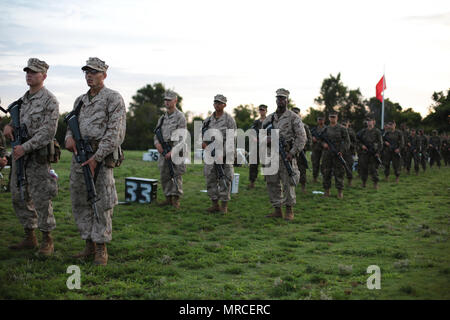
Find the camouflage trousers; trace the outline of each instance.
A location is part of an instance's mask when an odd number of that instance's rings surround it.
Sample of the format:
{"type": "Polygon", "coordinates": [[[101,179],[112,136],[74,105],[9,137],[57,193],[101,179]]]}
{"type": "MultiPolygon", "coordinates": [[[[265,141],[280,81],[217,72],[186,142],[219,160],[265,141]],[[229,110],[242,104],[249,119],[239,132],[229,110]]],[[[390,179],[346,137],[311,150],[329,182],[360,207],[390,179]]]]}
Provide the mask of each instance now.
{"type": "Polygon", "coordinates": [[[94,217],[94,212],[90,204],[87,200],[87,193],[82,168],[73,157],[72,162],[70,176],[70,190],[72,205],[72,212],[82,239],[85,240],[90,239],[96,243],[103,243],[112,241],[112,224],[113,208],[118,202],[113,173],[113,169],[105,167],[102,163],[95,184],[98,200],[96,204],[99,220],[98,222],[94,217]]]}
{"type": "Polygon", "coordinates": [[[424,152],[423,151],[421,155],[419,155],[419,160],[422,167],[423,171],[426,171],[427,158],[427,154],[424,152]]]}
{"type": "MultiPolygon", "coordinates": [[[[298,167],[299,173],[300,171],[300,176],[299,181],[301,185],[305,185],[307,181],[306,180],[306,169],[307,171],[306,165],[302,160],[300,156],[299,155],[296,159],[296,160],[298,167]]],[[[306,157],[306,154],[305,155],[306,157]]]]}
{"type": "Polygon", "coordinates": [[[249,180],[252,182],[256,181],[258,174],[259,164],[250,164],[249,167],[249,180]]]}
{"type": "Polygon", "coordinates": [[[384,173],[386,177],[388,177],[390,173],[390,164],[392,161],[393,170],[394,168],[394,173],[396,177],[400,176],[401,164],[401,157],[398,156],[401,154],[397,154],[389,149],[385,149],[383,153],[382,161],[385,169],[384,168],[384,173]]]}
{"type": "Polygon", "coordinates": [[[207,192],[210,199],[214,201],[219,200],[224,201],[228,201],[232,198],[230,197],[231,191],[232,182],[234,175],[234,168],[232,164],[223,164],[223,170],[226,177],[225,181],[226,189],[222,181],[217,181],[217,174],[213,164],[205,164],[204,169],[204,174],[206,178],[206,182],[207,192]]]}
{"type": "Polygon", "coordinates": [[[315,150],[313,149],[311,156],[311,159],[313,171],[313,177],[316,178],[318,177],[320,169],[320,164],[322,155],[322,151],[321,149],[315,150]]]}
{"type": "Polygon", "coordinates": [[[441,165],[441,158],[440,154],[436,150],[432,149],[430,151],[430,169],[434,164],[436,162],[438,167],[442,166],[441,165]]]}
{"type": "Polygon", "coordinates": [[[363,152],[358,154],[358,162],[359,172],[362,182],[366,182],[370,173],[371,178],[374,183],[376,183],[379,181],[378,170],[378,165],[379,165],[374,156],[366,152],[363,152]]]}
{"type": "MultiPolygon", "coordinates": [[[[280,157],[279,164],[279,169],[277,173],[273,175],[265,175],[265,178],[270,201],[273,207],[278,208],[282,206],[294,206],[296,203],[296,192],[295,185],[292,181],[284,164],[280,157]]],[[[296,160],[294,159],[291,163],[292,168],[295,174],[295,182],[298,183],[300,178],[300,172],[298,169],[296,160]]]]}
{"type": "Polygon", "coordinates": [[[414,161],[414,168],[415,172],[419,172],[420,162],[419,156],[417,152],[412,152],[408,151],[406,155],[405,164],[407,171],[410,171],[411,167],[411,163],[413,159],[414,161]]]}
{"type": "Polygon", "coordinates": [[[171,177],[168,162],[161,154],[158,162],[158,166],[160,170],[160,178],[163,192],[166,197],[171,196],[179,196],[183,195],[183,191],[182,186],[183,183],[182,176],[186,170],[186,164],[178,165],[174,165],[174,173],[176,182],[178,185],[178,190],[176,185],[173,181],[171,177]]]}
{"type": "Polygon", "coordinates": [[[13,207],[18,218],[23,227],[29,229],[34,229],[39,228],[41,231],[48,232],[52,231],[56,226],[51,199],[57,195],[58,189],[57,180],[50,175],[49,170],[51,169],[49,163],[40,164],[35,160],[34,155],[28,155],[25,159],[25,167],[26,185],[23,187],[24,201],[21,200],[21,196],[17,185],[16,162],[12,160],[11,177],[10,183],[13,207]]]}
{"type": "Polygon", "coordinates": [[[347,151],[349,152],[344,152],[343,157],[346,162],[349,169],[350,169],[349,172],[346,172],[346,175],[348,179],[353,179],[353,173],[352,175],[353,169],[353,162],[354,162],[353,158],[354,152],[347,151]]]}
{"type": "Polygon", "coordinates": [[[345,169],[343,164],[339,160],[337,156],[333,153],[330,150],[324,151],[322,161],[323,185],[324,189],[327,190],[331,188],[331,179],[334,174],[335,180],[336,189],[340,190],[344,189],[344,183],[345,169]]]}

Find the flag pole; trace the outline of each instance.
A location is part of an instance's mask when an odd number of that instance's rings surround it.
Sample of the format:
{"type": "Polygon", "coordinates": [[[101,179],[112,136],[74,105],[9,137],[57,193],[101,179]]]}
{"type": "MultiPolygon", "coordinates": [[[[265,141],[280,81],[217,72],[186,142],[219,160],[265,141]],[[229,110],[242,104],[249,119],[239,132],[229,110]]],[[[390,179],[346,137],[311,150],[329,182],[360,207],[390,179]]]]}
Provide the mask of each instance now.
{"type": "Polygon", "coordinates": [[[383,87],[382,96],[382,102],[381,119],[381,130],[385,129],[384,128],[384,96],[385,80],[385,69],[383,72],[383,85],[382,89],[383,87]]]}

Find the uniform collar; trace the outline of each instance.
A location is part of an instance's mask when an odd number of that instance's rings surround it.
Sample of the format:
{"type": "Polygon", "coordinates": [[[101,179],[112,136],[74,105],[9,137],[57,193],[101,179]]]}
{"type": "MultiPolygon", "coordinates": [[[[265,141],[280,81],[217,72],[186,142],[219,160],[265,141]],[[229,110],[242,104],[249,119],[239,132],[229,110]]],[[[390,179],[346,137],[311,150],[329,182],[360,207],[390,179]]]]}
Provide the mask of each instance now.
{"type": "Polygon", "coordinates": [[[35,99],[39,99],[43,96],[46,89],[44,85],[40,90],[30,97],[29,96],[29,90],[24,94],[23,98],[24,102],[26,100],[30,101],[35,99]]]}

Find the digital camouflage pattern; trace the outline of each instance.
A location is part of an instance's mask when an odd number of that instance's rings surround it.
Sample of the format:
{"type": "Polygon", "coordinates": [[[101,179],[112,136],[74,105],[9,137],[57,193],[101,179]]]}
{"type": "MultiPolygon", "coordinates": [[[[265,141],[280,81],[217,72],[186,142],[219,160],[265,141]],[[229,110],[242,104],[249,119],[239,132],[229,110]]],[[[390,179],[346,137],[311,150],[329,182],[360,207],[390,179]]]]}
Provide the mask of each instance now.
{"type": "MultiPolygon", "coordinates": [[[[179,189],[178,190],[175,184],[171,179],[168,162],[161,154],[158,161],[158,167],[160,170],[161,185],[165,196],[180,196],[183,194],[182,183],[182,176],[186,171],[186,165],[184,162],[180,164],[173,164],[175,176],[179,189]]],[[[173,147],[176,146],[177,150],[186,150],[185,138],[181,141],[171,141],[172,135],[173,132],[178,129],[186,129],[186,119],[184,113],[175,108],[174,112],[171,114],[165,113],[159,120],[156,127],[159,127],[162,121],[161,129],[164,141],[168,143],[173,147]]],[[[154,145],[161,143],[154,134],[154,145]]],[[[176,138],[179,139],[178,135],[176,138]]]]}
{"type": "MultiPolygon", "coordinates": [[[[263,127],[265,127],[273,121],[273,129],[279,129],[279,136],[284,138],[289,149],[286,153],[290,153],[293,157],[291,165],[295,175],[296,182],[298,183],[300,178],[300,172],[299,172],[296,159],[298,154],[306,145],[307,138],[304,125],[299,116],[290,110],[287,110],[279,117],[276,112],[268,116],[263,123],[263,127]]],[[[295,186],[292,182],[289,176],[286,168],[280,156],[278,165],[279,169],[277,173],[273,175],[265,175],[270,202],[274,208],[279,208],[283,205],[293,207],[296,203],[296,197],[295,186]]],[[[284,93],[277,90],[277,95],[284,93]]],[[[267,151],[271,151],[269,147],[267,151]]]]}
{"type": "Polygon", "coordinates": [[[20,197],[20,193],[17,187],[16,164],[14,160],[12,161],[11,182],[11,189],[13,206],[18,217],[24,228],[34,229],[38,227],[41,231],[49,232],[55,228],[56,222],[53,213],[53,209],[51,199],[56,196],[58,187],[56,179],[51,176],[49,172],[51,168],[47,158],[47,145],[53,141],[57,128],[59,113],[59,103],[53,94],[43,86],[39,91],[32,95],[27,91],[22,99],[23,101],[20,112],[20,123],[26,125],[29,139],[22,145],[25,151],[25,168],[26,186],[24,189],[24,195],[25,201],[21,201],[20,197]]]}
{"type": "MultiPolygon", "coordinates": [[[[317,179],[318,176],[321,169],[320,167],[323,149],[321,142],[322,141],[316,140],[318,139],[313,138],[312,145],[312,150],[311,159],[313,171],[313,179],[317,179]]],[[[311,130],[315,132],[319,135],[325,130],[325,126],[321,127],[317,126],[311,130]]]]}
{"type": "MultiPolygon", "coordinates": [[[[392,162],[393,167],[395,176],[398,177],[400,176],[401,164],[401,153],[399,153],[400,157],[398,156],[392,148],[384,143],[382,158],[384,169],[384,173],[387,178],[390,173],[390,163],[392,162]]],[[[389,139],[392,143],[395,146],[401,151],[404,147],[404,143],[403,136],[402,132],[397,129],[393,131],[386,131],[383,136],[389,139]]]]}
{"type": "MultiPolygon", "coordinates": [[[[99,216],[99,222],[95,221],[92,208],[87,201],[87,196],[82,167],[76,161],[73,155],[70,176],[70,189],[72,204],[72,212],[83,240],[90,239],[97,243],[109,242],[112,238],[112,223],[113,207],[117,204],[118,200],[113,173],[113,169],[105,166],[104,159],[121,145],[125,137],[126,125],[126,110],[122,96],[116,91],[103,87],[98,94],[89,100],[88,92],[77,98],[74,104],[74,109],[78,106],[79,100],[83,101],[83,105],[80,110],[79,119],[80,132],[83,138],[89,140],[93,146],[99,145],[94,150],[94,158],[100,165],[99,173],[95,184],[98,197],[97,207],[99,216]]],[[[69,128],[65,137],[73,136],[69,128]]]]}
{"type": "MultiPolygon", "coordinates": [[[[375,157],[366,150],[363,149],[363,143],[359,141],[356,146],[358,154],[358,164],[360,172],[361,180],[365,183],[370,175],[373,182],[377,184],[379,180],[378,173],[378,167],[379,165],[375,157]]],[[[362,140],[367,143],[366,147],[374,149],[372,150],[380,156],[383,144],[381,132],[379,129],[375,128],[370,129],[366,128],[357,133],[361,136],[362,140]]]]}
{"type": "MultiPolygon", "coordinates": [[[[336,189],[340,190],[344,189],[344,180],[345,170],[344,165],[340,162],[338,158],[330,149],[323,149],[322,160],[323,188],[328,191],[331,187],[332,174],[335,178],[336,189]]],[[[347,129],[339,124],[334,125],[336,126],[327,126],[324,131],[324,136],[325,134],[329,141],[333,143],[337,151],[342,153],[344,155],[350,144],[350,140],[347,129]]]]}
{"type": "MultiPolygon", "coordinates": [[[[213,164],[204,164],[204,174],[206,178],[207,191],[208,195],[212,201],[218,200],[225,201],[230,201],[231,186],[234,175],[234,171],[233,164],[227,164],[225,158],[223,165],[224,173],[227,178],[226,184],[227,188],[218,188],[216,173],[213,164]]],[[[224,155],[226,151],[227,155],[231,156],[231,150],[227,150],[225,149],[226,141],[226,130],[231,129],[236,130],[237,127],[234,119],[228,113],[224,112],[220,118],[216,119],[215,112],[212,115],[204,120],[203,125],[209,121],[208,129],[218,129],[222,134],[223,137],[224,155]]],[[[203,142],[208,143],[208,140],[203,142]]]]}

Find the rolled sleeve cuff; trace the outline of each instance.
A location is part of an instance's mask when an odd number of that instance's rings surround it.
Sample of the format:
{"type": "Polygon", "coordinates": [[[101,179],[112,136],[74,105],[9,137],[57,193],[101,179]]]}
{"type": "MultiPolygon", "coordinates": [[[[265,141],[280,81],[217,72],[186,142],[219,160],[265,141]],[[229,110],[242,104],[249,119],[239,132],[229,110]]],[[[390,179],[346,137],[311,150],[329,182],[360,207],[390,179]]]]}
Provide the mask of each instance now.
{"type": "Polygon", "coordinates": [[[33,151],[31,144],[28,141],[23,144],[22,143],[23,150],[24,148],[25,153],[29,153],[33,151]]]}

